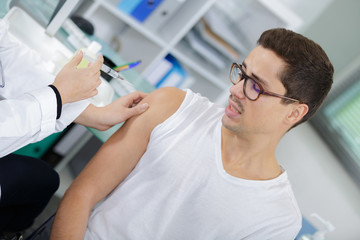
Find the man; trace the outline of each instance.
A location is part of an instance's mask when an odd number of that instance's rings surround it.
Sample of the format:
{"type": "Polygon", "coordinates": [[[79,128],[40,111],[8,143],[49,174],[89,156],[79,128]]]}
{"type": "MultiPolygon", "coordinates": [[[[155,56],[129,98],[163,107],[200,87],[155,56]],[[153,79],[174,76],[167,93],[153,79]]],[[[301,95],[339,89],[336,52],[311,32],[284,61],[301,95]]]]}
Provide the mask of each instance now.
{"type": "Polygon", "coordinates": [[[225,110],[189,90],[185,92],[175,89],[159,89],[144,99],[151,106],[147,112],[131,119],[105,143],[67,191],[61,203],[54,222],[51,239],[138,239],[266,239],[287,240],[295,238],[301,226],[301,215],[285,171],[278,163],[275,156],[275,149],[282,136],[290,129],[311,117],[324,100],[332,85],[333,67],[325,53],[315,42],[286,29],[273,29],[262,33],[258,45],[241,64],[233,63],[230,78],[234,85],[230,90],[229,103],[225,110]],[[105,197],[107,198],[92,212],[93,206],[105,197]]]}
{"type": "Polygon", "coordinates": [[[80,62],[83,55],[81,51],[58,73],[56,77],[44,70],[44,64],[38,54],[21,43],[15,41],[7,31],[8,26],[4,20],[0,19],[0,239],[13,239],[13,236],[31,225],[35,217],[39,215],[59,186],[59,175],[50,167],[44,161],[11,153],[20,148],[30,143],[39,141],[53,133],[61,131],[73,121],[82,125],[95,128],[100,130],[104,130],[127,119],[127,118],[145,111],[146,106],[140,106],[132,107],[146,95],[139,92],[133,93],[118,99],[104,107],[94,107],[87,99],[97,94],[97,88],[101,82],[99,78],[103,59],[100,55],[97,61],[85,69],[78,69],[77,66],[80,62]]]}

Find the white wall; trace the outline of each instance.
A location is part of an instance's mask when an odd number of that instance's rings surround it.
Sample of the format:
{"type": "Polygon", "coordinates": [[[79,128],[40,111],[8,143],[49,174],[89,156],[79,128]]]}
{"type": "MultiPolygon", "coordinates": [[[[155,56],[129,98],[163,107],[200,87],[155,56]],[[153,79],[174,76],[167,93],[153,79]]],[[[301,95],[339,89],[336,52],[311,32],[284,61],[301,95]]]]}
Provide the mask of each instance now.
{"type": "MultiPolygon", "coordinates": [[[[356,58],[360,56],[360,49],[359,45],[360,41],[360,32],[358,26],[360,22],[360,15],[359,11],[360,7],[360,0],[334,0],[323,13],[316,20],[311,26],[307,28],[304,34],[311,39],[312,39],[321,45],[327,53],[335,68],[335,76],[353,62],[356,58]]],[[[335,78],[335,82],[340,79],[335,78]]]]}
{"type": "Polygon", "coordinates": [[[283,138],[278,147],[277,152],[277,156],[281,164],[287,169],[294,191],[301,210],[305,218],[312,220],[310,214],[315,212],[325,219],[330,221],[337,229],[328,235],[328,240],[360,240],[360,190],[344,169],[336,157],[315,131],[309,123],[305,123],[292,130],[283,138]]]}
{"type": "MultiPolygon", "coordinates": [[[[310,214],[316,212],[325,219],[331,221],[336,229],[328,235],[328,240],[360,240],[360,189],[348,174],[338,159],[320,137],[309,123],[305,123],[289,132],[282,140],[277,150],[277,155],[280,162],[288,171],[300,208],[306,218],[311,221],[310,214]]],[[[321,45],[327,53],[335,68],[334,88],[341,85],[342,77],[354,66],[360,66],[360,32],[357,25],[360,21],[360,0],[334,0],[316,20],[303,34],[321,45]]],[[[304,4],[308,4],[307,0],[304,4]]]]}
{"type": "Polygon", "coordinates": [[[300,31],[309,27],[318,17],[334,0],[318,0],[314,1],[310,0],[277,0],[286,6],[297,15],[300,16],[303,22],[302,25],[298,30],[300,31]]]}

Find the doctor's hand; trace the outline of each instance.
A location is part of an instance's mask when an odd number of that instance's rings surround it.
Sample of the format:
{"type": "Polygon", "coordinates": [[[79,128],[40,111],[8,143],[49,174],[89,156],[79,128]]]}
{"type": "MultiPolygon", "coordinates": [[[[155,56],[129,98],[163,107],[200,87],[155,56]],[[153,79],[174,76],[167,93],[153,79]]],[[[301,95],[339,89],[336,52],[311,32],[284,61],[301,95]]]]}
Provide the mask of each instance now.
{"type": "Polygon", "coordinates": [[[104,107],[103,116],[106,120],[106,124],[111,126],[122,122],[133,116],[140,114],[147,110],[148,104],[146,103],[138,104],[147,94],[137,91],[117,99],[108,105],[104,107]]]}
{"type": "Polygon", "coordinates": [[[85,126],[94,128],[103,131],[108,129],[113,126],[122,122],[133,116],[138,115],[146,111],[149,107],[147,103],[137,104],[148,95],[144,93],[139,91],[138,91],[129,94],[125,96],[119,98],[115,100],[111,103],[103,107],[96,107],[92,104],[87,107],[84,111],[75,121],[77,123],[85,126]]]}
{"type": "Polygon", "coordinates": [[[67,63],[57,75],[53,84],[58,90],[61,96],[62,104],[73,102],[89,98],[95,96],[98,92],[96,88],[101,84],[100,75],[100,71],[103,61],[102,55],[99,55],[97,59],[94,63],[88,64],[90,65],[86,68],[77,69],[77,65],[81,62],[83,55],[82,51],[78,51],[78,52],[69,63],[67,63]]]}

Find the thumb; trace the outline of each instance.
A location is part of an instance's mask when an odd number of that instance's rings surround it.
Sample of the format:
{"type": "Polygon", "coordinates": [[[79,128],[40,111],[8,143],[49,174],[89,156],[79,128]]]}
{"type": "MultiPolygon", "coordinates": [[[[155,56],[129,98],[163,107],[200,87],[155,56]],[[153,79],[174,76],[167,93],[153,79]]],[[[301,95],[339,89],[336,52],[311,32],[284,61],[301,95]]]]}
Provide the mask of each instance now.
{"type": "Polygon", "coordinates": [[[80,64],[81,61],[83,57],[83,53],[82,50],[79,50],[76,54],[71,60],[69,63],[70,66],[74,66],[75,67],[80,64]]]}
{"type": "Polygon", "coordinates": [[[142,103],[144,104],[139,104],[132,108],[127,109],[129,110],[129,116],[130,114],[129,118],[130,117],[140,114],[144,112],[148,109],[149,106],[148,103],[142,103]]]}

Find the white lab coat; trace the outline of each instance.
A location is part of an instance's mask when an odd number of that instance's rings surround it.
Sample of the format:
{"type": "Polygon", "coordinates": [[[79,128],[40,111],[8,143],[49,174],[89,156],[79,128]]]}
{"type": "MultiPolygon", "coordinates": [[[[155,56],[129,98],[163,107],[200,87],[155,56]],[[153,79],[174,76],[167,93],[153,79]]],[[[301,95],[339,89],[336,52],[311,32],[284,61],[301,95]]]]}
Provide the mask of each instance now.
{"type": "MultiPolygon", "coordinates": [[[[29,48],[24,44],[19,42],[8,33],[8,25],[4,20],[0,19],[0,58],[3,67],[5,83],[5,87],[0,89],[0,158],[30,143],[39,141],[55,132],[61,131],[73,121],[89,104],[88,100],[81,101],[64,105],[60,119],[56,120],[57,108],[56,98],[55,94],[51,88],[47,86],[54,81],[55,76],[43,70],[45,65],[39,54],[29,48]]],[[[0,199],[1,197],[1,185],[0,187],[0,199]]]]}

